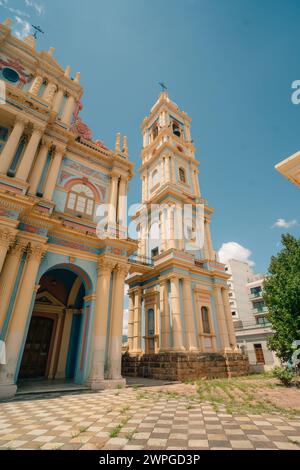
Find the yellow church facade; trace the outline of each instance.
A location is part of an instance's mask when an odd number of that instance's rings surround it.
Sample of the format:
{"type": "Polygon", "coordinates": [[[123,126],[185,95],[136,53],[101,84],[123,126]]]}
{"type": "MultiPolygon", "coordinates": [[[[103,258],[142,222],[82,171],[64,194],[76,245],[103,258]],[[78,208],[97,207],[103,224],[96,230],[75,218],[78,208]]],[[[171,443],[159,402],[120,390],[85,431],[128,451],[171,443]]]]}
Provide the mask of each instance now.
{"type": "Polygon", "coordinates": [[[133,171],[133,164],[128,160],[126,136],[122,142],[118,133],[114,152],[110,150],[99,140],[93,140],[91,131],[78,115],[82,105],[80,100],[83,93],[78,72],[72,79],[69,66],[64,70],[53,57],[54,50],[37,52],[35,38],[30,36],[22,42],[11,34],[11,20],[6,20],[0,27],[0,77],[5,86],[5,96],[0,106],[0,338],[5,357],[0,365],[0,397],[6,397],[15,394],[19,380],[39,377],[74,380],[77,384],[86,384],[94,389],[111,387],[124,382],[121,376],[121,358],[124,281],[130,267],[127,259],[136,249],[136,242],[128,238],[119,239],[118,232],[124,231],[125,209],[124,200],[133,171]],[[100,239],[97,233],[97,210],[100,205],[108,203],[114,208],[108,215],[109,232],[100,239]]]}

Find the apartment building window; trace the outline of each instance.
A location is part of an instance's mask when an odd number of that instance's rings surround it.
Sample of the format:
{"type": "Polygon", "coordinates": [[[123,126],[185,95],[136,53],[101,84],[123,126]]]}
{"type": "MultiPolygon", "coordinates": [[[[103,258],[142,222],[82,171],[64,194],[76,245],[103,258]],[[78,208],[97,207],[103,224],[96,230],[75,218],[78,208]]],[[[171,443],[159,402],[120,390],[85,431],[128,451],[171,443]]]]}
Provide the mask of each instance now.
{"type": "Polygon", "coordinates": [[[261,286],[256,286],[258,287],[254,287],[250,289],[251,294],[254,296],[260,296],[262,292],[261,286]]]}
{"type": "Polygon", "coordinates": [[[263,352],[262,345],[260,344],[254,344],[254,348],[256,357],[256,360],[257,364],[265,364],[264,354],[263,352]]]}
{"type": "Polygon", "coordinates": [[[253,302],[253,308],[257,310],[259,312],[263,312],[263,310],[265,306],[265,302],[263,301],[256,301],[258,302],[253,302]]]}

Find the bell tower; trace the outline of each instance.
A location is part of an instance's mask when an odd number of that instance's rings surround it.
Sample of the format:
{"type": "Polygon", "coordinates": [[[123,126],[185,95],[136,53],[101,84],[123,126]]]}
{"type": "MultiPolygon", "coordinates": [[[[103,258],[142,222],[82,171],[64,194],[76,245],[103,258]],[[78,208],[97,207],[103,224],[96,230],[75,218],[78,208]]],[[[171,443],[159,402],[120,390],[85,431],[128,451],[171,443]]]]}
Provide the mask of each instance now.
{"type": "Polygon", "coordinates": [[[167,92],[163,91],[152,108],[149,116],[144,119],[141,126],[143,138],[143,146],[141,154],[142,164],[141,168],[143,216],[139,225],[140,233],[139,256],[151,258],[169,249],[192,252],[197,259],[215,260],[216,256],[212,246],[209,223],[212,211],[201,196],[198,177],[199,171],[199,164],[195,156],[195,147],[191,137],[190,124],[192,119],[170,99],[167,92]],[[200,244],[196,238],[197,233],[201,232],[202,240],[200,244]],[[203,209],[203,213],[200,217],[198,210],[201,204],[203,209]],[[153,210],[153,205],[160,206],[158,211],[153,210]],[[199,229],[200,218],[202,218],[201,229],[199,229]],[[151,210],[151,220],[148,218],[151,210]]]}
{"type": "MultiPolygon", "coordinates": [[[[157,355],[153,363],[159,364],[159,370],[163,377],[167,378],[168,370],[167,363],[172,366],[176,353],[189,370],[193,369],[188,355],[184,357],[185,353],[194,353],[195,364],[204,360],[198,353],[220,354],[236,352],[236,342],[228,297],[227,275],[225,271],[225,266],[217,261],[210,234],[210,220],[213,210],[201,196],[198,178],[199,163],[195,156],[195,150],[190,131],[191,118],[169,99],[167,92],[163,91],[150,111],[149,116],[144,118],[141,127],[143,139],[140,174],[142,181],[142,203],[134,217],[139,241],[139,251],[136,260],[136,272],[133,268],[127,281],[129,285],[128,354],[124,359],[124,370],[128,373],[133,370],[132,365],[140,370],[137,364],[144,366],[154,377],[158,369],[151,370],[153,355],[157,355]]],[[[198,372],[194,369],[192,376],[197,376],[198,372]]],[[[210,372],[205,364],[206,372],[209,376],[210,372]]]]}

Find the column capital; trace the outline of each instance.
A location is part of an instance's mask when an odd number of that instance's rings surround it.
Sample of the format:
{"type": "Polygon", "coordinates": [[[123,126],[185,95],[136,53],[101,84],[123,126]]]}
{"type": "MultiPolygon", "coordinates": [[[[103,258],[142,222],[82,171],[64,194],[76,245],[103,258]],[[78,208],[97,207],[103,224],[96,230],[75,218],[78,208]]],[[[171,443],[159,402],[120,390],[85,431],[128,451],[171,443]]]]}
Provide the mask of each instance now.
{"type": "Polygon", "coordinates": [[[97,270],[98,277],[102,275],[109,275],[112,271],[117,263],[112,260],[108,259],[100,259],[99,261],[98,259],[97,270]]]}
{"type": "Polygon", "coordinates": [[[66,150],[66,145],[60,144],[54,144],[55,146],[55,154],[57,154],[62,155],[66,150]]]}
{"type": "Polygon", "coordinates": [[[9,247],[11,246],[15,239],[15,235],[9,230],[5,228],[3,229],[0,228],[0,246],[9,247]]]}
{"type": "Polygon", "coordinates": [[[39,123],[33,123],[33,133],[34,133],[41,136],[43,133],[45,129],[45,127],[39,123]]]}
{"type": "Polygon", "coordinates": [[[27,117],[20,115],[16,115],[15,120],[15,124],[23,124],[25,126],[29,121],[27,117]]]}
{"type": "Polygon", "coordinates": [[[50,149],[50,148],[53,144],[52,140],[49,137],[43,136],[42,141],[42,145],[49,149],[50,149]]]}
{"type": "Polygon", "coordinates": [[[28,243],[27,241],[20,239],[17,238],[15,242],[11,247],[10,249],[10,253],[20,258],[21,258],[27,247],[28,243]]]}
{"type": "Polygon", "coordinates": [[[116,273],[122,277],[124,277],[124,279],[127,275],[129,270],[129,267],[127,263],[118,263],[116,267],[115,268],[116,273]]]}
{"type": "Polygon", "coordinates": [[[46,252],[46,248],[45,245],[39,244],[35,244],[30,242],[29,246],[27,250],[27,257],[28,261],[35,260],[40,260],[44,256],[46,252]]]}

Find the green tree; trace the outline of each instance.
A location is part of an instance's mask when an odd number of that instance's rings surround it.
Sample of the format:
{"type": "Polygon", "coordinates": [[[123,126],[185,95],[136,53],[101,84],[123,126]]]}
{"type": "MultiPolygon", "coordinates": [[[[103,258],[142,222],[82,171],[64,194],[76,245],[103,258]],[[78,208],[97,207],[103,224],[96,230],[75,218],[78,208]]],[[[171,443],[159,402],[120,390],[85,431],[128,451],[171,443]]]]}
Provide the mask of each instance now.
{"type": "Polygon", "coordinates": [[[274,336],[270,337],[268,343],[270,348],[277,353],[278,357],[285,361],[290,360],[293,350],[292,346],[293,340],[300,340],[300,238],[298,239],[289,234],[282,235],[282,242],[283,248],[277,255],[272,257],[269,268],[269,273],[264,283],[264,299],[269,310],[268,318],[272,325],[274,332],[274,336]]]}

